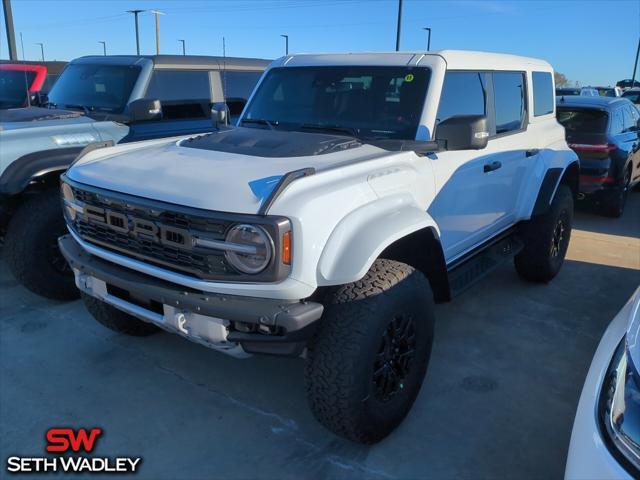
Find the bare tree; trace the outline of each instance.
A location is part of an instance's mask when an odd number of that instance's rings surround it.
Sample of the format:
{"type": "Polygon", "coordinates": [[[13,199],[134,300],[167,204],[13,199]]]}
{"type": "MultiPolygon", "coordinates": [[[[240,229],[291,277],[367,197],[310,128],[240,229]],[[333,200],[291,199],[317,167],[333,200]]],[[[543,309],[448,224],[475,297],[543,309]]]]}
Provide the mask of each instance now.
{"type": "Polygon", "coordinates": [[[564,74],[556,71],[554,73],[554,78],[556,87],[564,87],[570,84],[569,80],[568,80],[564,74]]]}

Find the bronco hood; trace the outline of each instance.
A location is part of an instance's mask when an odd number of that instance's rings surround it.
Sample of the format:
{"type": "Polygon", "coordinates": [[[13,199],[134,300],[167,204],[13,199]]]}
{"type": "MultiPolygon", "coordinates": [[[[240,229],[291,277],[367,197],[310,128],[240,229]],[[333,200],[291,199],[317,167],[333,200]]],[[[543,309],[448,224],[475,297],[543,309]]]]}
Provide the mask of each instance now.
{"type": "Polygon", "coordinates": [[[288,172],[310,167],[320,170],[339,164],[376,158],[389,154],[389,152],[345,136],[308,133],[264,130],[257,128],[235,128],[185,139],[144,142],[92,152],[73,166],[67,174],[71,180],[114,191],[186,206],[220,211],[255,214],[282,177],[288,172]]]}
{"type": "Polygon", "coordinates": [[[31,128],[63,123],[65,124],[90,123],[94,121],[80,112],[67,110],[36,107],[29,107],[27,108],[21,108],[4,110],[0,110],[0,130],[10,130],[22,128],[31,128]]]}

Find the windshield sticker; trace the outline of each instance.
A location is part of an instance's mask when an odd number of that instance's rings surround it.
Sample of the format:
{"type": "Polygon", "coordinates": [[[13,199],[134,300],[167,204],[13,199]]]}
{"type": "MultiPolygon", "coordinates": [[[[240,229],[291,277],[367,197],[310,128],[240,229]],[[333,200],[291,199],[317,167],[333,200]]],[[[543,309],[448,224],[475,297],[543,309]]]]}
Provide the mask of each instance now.
{"type": "Polygon", "coordinates": [[[414,79],[414,75],[412,74],[408,74],[404,77],[404,81],[407,82],[412,82],[414,79]]]}

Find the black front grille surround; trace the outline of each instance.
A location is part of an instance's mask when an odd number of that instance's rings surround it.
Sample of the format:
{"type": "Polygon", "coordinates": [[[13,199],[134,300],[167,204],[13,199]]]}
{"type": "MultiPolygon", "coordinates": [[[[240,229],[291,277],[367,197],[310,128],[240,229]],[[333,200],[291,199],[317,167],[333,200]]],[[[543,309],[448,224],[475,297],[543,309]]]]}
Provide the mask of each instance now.
{"type": "Polygon", "coordinates": [[[290,265],[281,263],[282,239],[284,233],[291,230],[290,221],[284,217],[227,213],[182,206],[115,192],[75,182],[63,174],[62,181],[70,186],[77,203],[83,206],[83,211],[76,214],[73,220],[66,214],[67,224],[71,230],[83,240],[101,248],[169,270],[204,280],[230,282],[271,283],[284,280],[290,274],[290,265]],[[272,258],[265,270],[255,275],[242,273],[232,267],[226,259],[224,250],[194,246],[185,249],[179,245],[182,230],[187,236],[223,242],[229,229],[238,224],[249,224],[261,227],[271,238],[274,248],[272,258]],[[86,213],[92,211],[92,207],[112,212],[124,222],[134,218],[150,224],[172,228],[167,237],[171,242],[161,243],[156,236],[133,235],[124,228],[114,228],[102,222],[95,221],[86,213]]]}

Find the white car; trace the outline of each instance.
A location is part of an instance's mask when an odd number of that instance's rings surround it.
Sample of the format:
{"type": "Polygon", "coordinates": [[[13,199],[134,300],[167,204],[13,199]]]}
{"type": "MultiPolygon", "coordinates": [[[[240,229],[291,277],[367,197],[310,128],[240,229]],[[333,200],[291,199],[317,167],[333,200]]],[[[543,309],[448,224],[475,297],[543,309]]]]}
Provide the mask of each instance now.
{"type": "Polygon", "coordinates": [[[627,479],[640,478],[640,374],[638,370],[640,363],[640,287],[633,295],[609,325],[597,349],[586,379],[578,406],[571,438],[565,474],[566,480],[595,479],[627,479]]]}
{"type": "MultiPolygon", "coordinates": [[[[63,177],[64,210],[70,235],[60,238],[60,248],[70,264],[89,310],[100,323],[116,331],[141,335],[162,328],[237,357],[260,353],[305,357],[308,399],[315,417],[336,433],[365,444],[381,440],[403,420],[417,395],[427,367],[433,335],[433,301],[447,301],[506,260],[514,260],[519,275],[531,281],[548,282],[560,271],[569,241],[574,201],[578,193],[578,160],[555,117],[553,70],[548,63],[536,59],[476,52],[430,52],[334,55],[291,55],[273,62],[255,89],[235,129],[222,127],[209,134],[93,150],[78,160],[63,177]]],[[[223,122],[223,109],[215,114],[217,124],[223,122]]]]}

